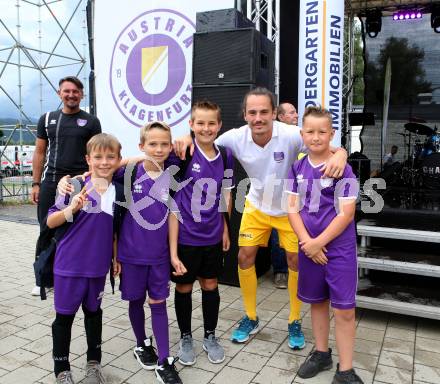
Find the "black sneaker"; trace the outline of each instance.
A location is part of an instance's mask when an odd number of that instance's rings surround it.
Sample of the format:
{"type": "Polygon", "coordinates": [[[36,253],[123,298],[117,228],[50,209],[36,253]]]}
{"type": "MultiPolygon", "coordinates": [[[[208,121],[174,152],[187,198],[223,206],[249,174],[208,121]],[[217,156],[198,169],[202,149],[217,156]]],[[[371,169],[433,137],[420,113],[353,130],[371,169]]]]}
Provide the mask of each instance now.
{"type": "Polygon", "coordinates": [[[133,352],[135,357],[141,366],[143,368],[147,370],[152,370],[156,368],[158,360],[158,357],[155,349],[152,344],[152,337],[150,337],[144,340],[144,347],[134,347],[133,352]]]}
{"type": "Polygon", "coordinates": [[[315,376],[322,371],[331,369],[333,365],[331,354],[332,351],[330,347],[328,352],[324,352],[313,350],[311,351],[305,361],[300,367],[298,371],[298,376],[304,379],[311,378],[315,376]]]}
{"type": "Polygon", "coordinates": [[[339,362],[337,365],[337,370],[335,374],[333,379],[332,384],[364,384],[364,383],[361,378],[357,375],[354,369],[352,369],[345,371],[339,371],[339,362]]]}
{"type": "Polygon", "coordinates": [[[181,380],[175,367],[175,363],[179,358],[168,357],[162,365],[158,365],[155,370],[157,380],[163,384],[183,384],[181,380]]]}

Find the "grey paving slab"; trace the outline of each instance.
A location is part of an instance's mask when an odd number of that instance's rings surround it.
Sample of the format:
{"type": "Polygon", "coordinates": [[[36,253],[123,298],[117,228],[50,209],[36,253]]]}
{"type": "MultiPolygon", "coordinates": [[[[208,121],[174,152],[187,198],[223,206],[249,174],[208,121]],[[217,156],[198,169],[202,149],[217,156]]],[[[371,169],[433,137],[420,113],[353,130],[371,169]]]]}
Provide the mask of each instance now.
{"type": "MultiPolygon", "coordinates": [[[[300,365],[312,349],[313,338],[309,305],[302,306],[303,328],[308,343],[303,351],[292,351],[287,344],[287,319],[289,314],[288,291],[273,288],[270,276],[259,279],[258,305],[257,309],[261,322],[260,331],[244,344],[232,344],[229,339],[232,330],[243,315],[240,288],[223,285],[219,287],[222,299],[217,335],[226,353],[226,360],[220,364],[211,364],[201,346],[203,335],[203,318],[200,288],[196,285],[193,295],[193,318],[192,325],[198,362],[192,367],[177,366],[184,383],[217,384],[288,384],[292,383],[327,384],[332,380],[338,357],[334,336],[334,318],[331,322],[330,346],[334,349],[334,368],[310,380],[301,380],[296,374],[300,365]]],[[[2,258],[0,269],[0,384],[25,383],[53,384],[51,325],[53,321],[53,292],[45,302],[29,294],[34,282],[32,268],[34,244],[38,233],[38,226],[0,220],[0,239],[2,258]]],[[[440,322],[359,309],[357,313],[357,332],[353,365],[366,384],[440,383],[440,322]]],[[[135,384],[156,383],[155,375],[140,368],[132,354],[135,340],[127,314],[127,303],[120,300],[119,293],[113,296],[107,286],[104,300],[103,351],[103,365],[109,384],[135,384]]],[[[84,374],[86,344],[83,323],[83,314],[78,312],[72,330],[71,363],[74,376],[80,384],[84,374]]],[[[180,336],[172,301],[168,300],[171,351],[176,354],[180,336]]],[[[151,334],[150,312],[147,304],[145,308],[147,334],[151,334]]]]}

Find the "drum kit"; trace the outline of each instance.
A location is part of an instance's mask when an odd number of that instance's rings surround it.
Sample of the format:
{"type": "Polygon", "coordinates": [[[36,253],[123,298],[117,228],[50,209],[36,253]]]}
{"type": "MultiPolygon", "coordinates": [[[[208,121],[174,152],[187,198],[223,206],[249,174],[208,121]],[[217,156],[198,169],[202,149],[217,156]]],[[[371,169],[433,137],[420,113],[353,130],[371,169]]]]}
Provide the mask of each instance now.
{"type": "Polygon", "coordinates": [[[409,122],[404,125],[405,132],[397,134],[403,137],[406,158],[403,164],[394,167],[395,183],[414,188],[423,188],[434,189],[440,191],[440,133],[437,133],[437,128],[433,129],[428,126],[418,122],[409,122]]]}

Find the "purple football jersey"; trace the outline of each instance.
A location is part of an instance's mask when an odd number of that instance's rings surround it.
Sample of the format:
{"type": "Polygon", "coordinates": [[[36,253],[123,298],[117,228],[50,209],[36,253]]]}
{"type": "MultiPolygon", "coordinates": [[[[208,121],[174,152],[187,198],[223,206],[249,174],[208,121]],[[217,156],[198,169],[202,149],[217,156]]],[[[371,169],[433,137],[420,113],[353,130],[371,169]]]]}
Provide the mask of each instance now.
{"type": "MultiPolygon", "coordinates": [[[[170,176],[167,170],[155,179],[151,178],[146,171],[142,163],[139,163],[137,169],[136,179],[132,187],[132,195],[133,201],[128,207],[128,211],[123,220],[118,243],[118,260],[125,263],[141,265],[157,265],[170,260],[168,238],[168,217],[169,211],[168,206],[169,198],[170,176]]],[[[124,169],[119,169],[115,178],[119,179],[124,172],[124,169]]]]}
{"type": "MultiPolygon", "coordinates": [[[[291,168],[288,178],[292,183],[292,192],[299,195],[300,201],[300,215],[305,226],[310,236],[314,238],[321,234],[328,226],[337,215],[339,210],[339,199],[350,198],[357,198],[359,187],[355,176],[352,171],[351,167],[347,164],[341,179],[325,178],[321,178],[323,174],[320,170],[323,164],[315,166],[311,163],[309,157],[305,156],[300,160],[294,163],[291,168]]],[[[356,237],[354,221],[352,221],[341,234],[331,241],[326,247],[328,251],[326,255],[339,255],[341,250],[340,247],[346,250],[347,244],[352,243],[355,250],[356,247],[356,237]]]]}
{"type": "MultiPolygon", "coordinates": [[[[105,276],[110,268],[113,250],[113,207],[115,200],[115,188],[112,183],[108,188],[105,193],[101,195],[93,189],[88,195],[88,201],[84,207],[79,211],[74,221],[57,245],[54,264],[54,274],[62,276],[73,277],[85,277],[92,278],[105,276]]],[[[66,207],[66,196],[59,196],[56,201],[54,206],[49,209],[48,215],[63,209],[66,207]]],[[[90,179],[86,179],[86,189],[90,190],[92,187],[90,179]]]]}
{"type": "Polygon", "coordinates": [[[176,193],[175,199],[181,215],[182,222],[179,226],[179,244],[197,246],[205,246],[217,244],[222,240],[224,222],[222,211],[219,207],[220,201],[222,197],[222,188],[227,189],[233,188],[233,158],[229,149],[226,149],[226,174],[221,154],[216,146],[217,156],[212,159],[208,158],[195,142],[195,148],[192,159],[189,163],[184,176],[183,181],[191,179],[188,185],[176,193]]]}

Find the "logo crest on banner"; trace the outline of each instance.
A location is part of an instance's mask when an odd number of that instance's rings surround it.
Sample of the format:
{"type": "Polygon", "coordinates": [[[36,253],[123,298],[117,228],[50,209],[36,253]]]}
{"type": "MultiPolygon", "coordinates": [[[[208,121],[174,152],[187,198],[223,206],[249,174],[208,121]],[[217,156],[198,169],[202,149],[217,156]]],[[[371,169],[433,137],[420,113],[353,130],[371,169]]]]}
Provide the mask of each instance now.
{"type": "Polygon", "coordinates": [[[155,120],[164,121],[173,126],[187,117],[190,113],[191,101],[191,71],[193,36],[195,26],[188,17],[174,10],[158,9],[144,12],[129,23],[121,32],[114,45],[110,69],[110,85],[113,99],[120,112],[129,122],[138,127],[155,120]]]}

